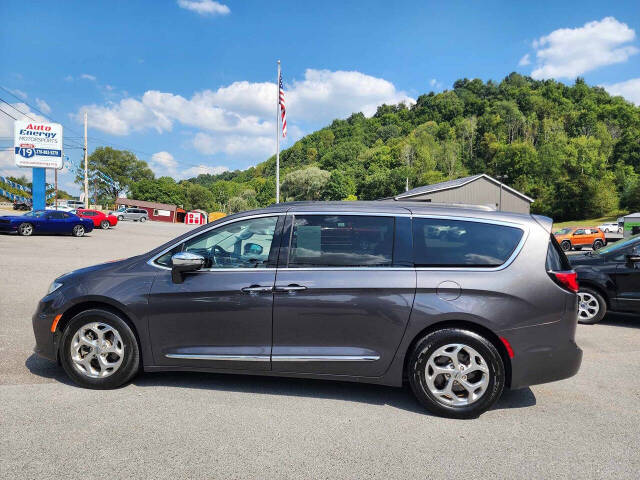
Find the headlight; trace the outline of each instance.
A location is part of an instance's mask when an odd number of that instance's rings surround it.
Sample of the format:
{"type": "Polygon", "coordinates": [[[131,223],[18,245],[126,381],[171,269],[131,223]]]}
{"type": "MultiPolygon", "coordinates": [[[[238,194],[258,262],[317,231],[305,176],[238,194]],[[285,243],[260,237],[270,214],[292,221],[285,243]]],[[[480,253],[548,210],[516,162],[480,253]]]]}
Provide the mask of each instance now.
{"type": "Polygon", "coordinates": [[[53,282],[52,282],[48,289],[47,294],[48,295],[52,293],[58,289],[63,286],[63,284],[55,281],[53,282]]]}

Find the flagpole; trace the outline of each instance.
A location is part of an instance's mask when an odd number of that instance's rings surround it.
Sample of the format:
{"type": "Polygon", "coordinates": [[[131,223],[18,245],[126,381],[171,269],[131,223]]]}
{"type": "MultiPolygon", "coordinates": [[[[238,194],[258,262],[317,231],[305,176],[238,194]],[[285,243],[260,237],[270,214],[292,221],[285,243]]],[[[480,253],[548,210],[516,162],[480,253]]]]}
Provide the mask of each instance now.
{"type": "Polygon", "coordinates": [[[279,166],[279,142],[280,102],[280,78],[281,72],[280,59],[277,62],[277,70],[276,91],[277,97],[276,120],[276,142],[277,146],[276,163],[276,203],[280,203],[280,184],[279,179],[280,175],[279,166]]]}

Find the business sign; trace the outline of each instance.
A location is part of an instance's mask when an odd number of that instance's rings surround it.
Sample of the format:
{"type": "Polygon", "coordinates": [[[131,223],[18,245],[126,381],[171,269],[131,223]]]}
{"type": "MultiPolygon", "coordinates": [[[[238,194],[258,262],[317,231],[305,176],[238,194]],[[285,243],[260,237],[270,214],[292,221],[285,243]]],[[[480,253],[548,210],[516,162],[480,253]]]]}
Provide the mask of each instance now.
{"type": "Polygon", "coordinates": [[[60,169],[63,165],[63,128],[60,124],[52,123],[44,123],[20,120],[14,122],[14,139],[15,161],[16,166],[21,167],[30,167],[51,168],[60,169]]]}

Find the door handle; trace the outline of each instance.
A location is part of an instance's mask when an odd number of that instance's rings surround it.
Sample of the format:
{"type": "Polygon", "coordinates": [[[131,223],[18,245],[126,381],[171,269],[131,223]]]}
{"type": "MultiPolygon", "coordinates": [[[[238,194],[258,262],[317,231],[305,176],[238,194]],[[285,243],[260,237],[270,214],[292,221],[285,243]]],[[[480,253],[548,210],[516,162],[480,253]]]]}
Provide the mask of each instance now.
{"type": "Polygon", "coordinates": [[[308,289],[306,288],[308,287],[295,284],[290,284],[292,285],[284,286],[276,286],[275,289],[276,292],[291,292],[302,291],[308,289]]]}
{"type": "Polygon", "coordinates": [[[242,288],[241,291],[243,292],[252,294],[269,292],[273,291],[273,288],[269,286],[252,285],[252,286],[242,288]]]}

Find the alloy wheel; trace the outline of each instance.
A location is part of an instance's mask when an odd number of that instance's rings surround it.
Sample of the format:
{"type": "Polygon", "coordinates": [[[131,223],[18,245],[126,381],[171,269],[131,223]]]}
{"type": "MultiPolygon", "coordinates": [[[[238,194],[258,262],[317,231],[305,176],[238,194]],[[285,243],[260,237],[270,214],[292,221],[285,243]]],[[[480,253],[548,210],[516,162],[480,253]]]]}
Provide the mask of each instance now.
{"type": "Polygon", "coordinates": [[[589,293],[585,292],[579,292],[578,295],[579,299],[578,310],[578,314],[579,320],[591,320],[599,313],[600,309],[600,305],[598,301],[594,296],[589,293]]]}
{"type": "Polygon", "coordinates": [[[30,236],[33,232],[33,226],[28,223],[24,223],[19,226],[19,233],[24,236],[30,236]]]}
{"type": "Polygon", "coordinates": [[[72,363],[76,371],[89,378],[105,378],[116,372],[121,365],[124,357],[124,344],[118,331],[106,323],[92,322],[85,325],[78,329],[71,340],[70,351],[72,363]]]}
{"type": "Polygon", "coordinates": [[[478,351],[465,344],[447,344],[434,351],[427,362],[425,369],[425,380],[430,393],[441,403],[448,406],[467,406],[479,400],[487,390],[490,378],[488,364],[478,351]]]}
{"type": "Polygon", "coordinates": [[[85,231],[83,226],[81,225],[76,225],[73,229],[73,235],[77,237],[80,237],[84,235],[85,231]]]}

